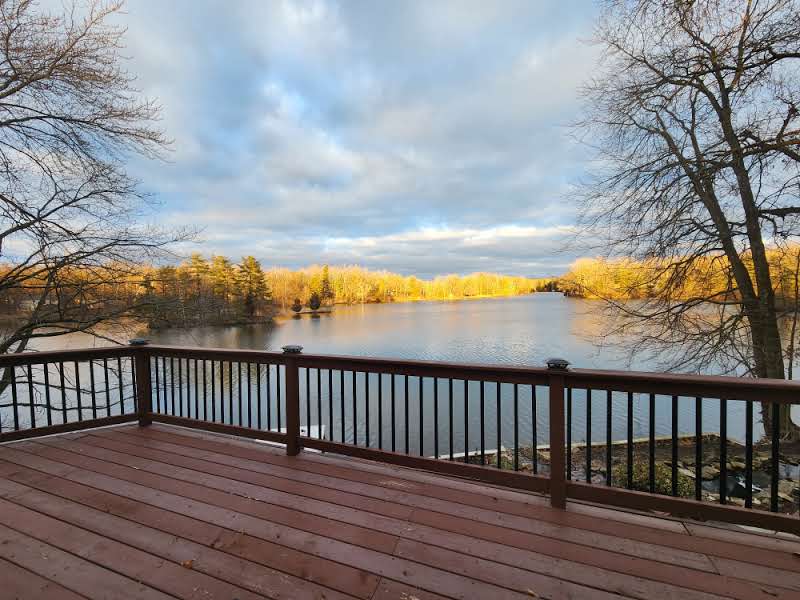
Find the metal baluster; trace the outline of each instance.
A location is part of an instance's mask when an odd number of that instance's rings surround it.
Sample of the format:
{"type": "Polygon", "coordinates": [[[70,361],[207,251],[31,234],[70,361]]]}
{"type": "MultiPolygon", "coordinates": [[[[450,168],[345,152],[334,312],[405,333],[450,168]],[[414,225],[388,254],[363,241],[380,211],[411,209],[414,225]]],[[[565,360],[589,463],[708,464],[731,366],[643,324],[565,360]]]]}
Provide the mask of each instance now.
{"type": "MultiPolygon", "coordinates": [[[[566,432],[567,438],[566,443],[567,447],[566,464],[566,476],[567,480],[572,480],[572,387],[567,387],[567,412],[566,416],[567,420],[567,425],[566,432]]],[[[553,450],[551,447],[551,453],[553,450]]]]}
{"type": "Polygon", "coordinates": [[[345,404],[344,381],[344,371],[340,369],[340,393],[341,415],[341,442],[345,444],[345,404]]]}
{"type": "Polygon", "coordinates": [[[627,488],[632,490],[633,484],[633,433],[634,415],[633,392],[628,392],[627,397],[627,465],[627,488]]]}
{"type": "Polygon", "coordinates": [[[207,379],[207,363],[206,359],[202,359],[203,381],[203,420],[208,420],[208,404],[207,400],[208,396],[207,379]]]}
{"type": "Polygon", "coordinates": [[[439,417],[438,378],[434,376],[433,380],[434,384],[434,435],[435,457],[437,460],[439,457],[439,417]]]}
{"type": "Polygon", "coordinates": [[[383,404],[382,400],[383,390],[383,381],[384,375],[380,372],[378,375],[378,445],[379,449],[383,450],[383,404]]]}
{"type": "Polygon", "coordinates": [[[305,392],[306,414],[307,425],[306,434],[307,437],[311,437],[310,433],[311,431],[311,408],[310,385],[310,368],[305,367],[306,381],[305,392]]]}
{"type": "Polygon", "coordinates": [[[367,447],[371,447],[370,440],[370,403],[371,405],[370,389],[369,385],[371,372],[365,371],[364,375],[365,381],[365,444],[367,447]]]}
{"type": "Polygon", "coordinates": [[[454,448],[453,441],[454,437],[453,426],[454,422],[453,417],[454,412],[453,409],[453,381],[451,377],[448,381],[449,381],[449,439],[450,461],[454,460],[454,448]]]}
{"type": "Polygon", "coordinates": [[[390,378],[391,388],[390,392],[391,424],[391,451],[396,452],[395,418],[396,413],[395,390],[395,375],[391,374],[390,378]]]}
{"type": "MultiPolygon", "coordinates": [[[[106,417],[111,416],[110,386],[108,372],[108,365],[107,358],[103,358],[104,380],[104,384],[106,403],[106,417]]],[[[47,386],[48,376],[48,369],[46,369],[45,374],[45,380],[47,386]]],[[[49,403],[49,392],[48,394],[48,405],[49,403]]]]}
{"type": "MultiPolygon", "coordinates": [[[[258,390],[256,397],[258,401],[258,429],[263,431],[264,427],[261,418],[262,414],[261,405],[261,363],[256,363],[256,370],[258,390]]],[[[266,381],[267,389],[267,395],[263,414],[266,418],[267,424],[267,432],[270,428],[269,421],[270,413],[269,370],[269,365],[265,365],[267,369],[264,369],[264,380],[266,381]]]]}
{"type": "MultiPolygon", "coordinates": [[[[50,391],[49,374],[49,363],[43,364],[45,393],[46,413],[47,425],[52,427],[52,412],[50,391]]],[[[107,374],[106,379],[107,381],[107,374]]]]}
{"type": "Polygon", "coordinates": [[[352,372],[352,384],[353,406],[353,444],[356,445],[358,444],[357,426],[358,423],[357,418],[357,373],[354,369],[352,372]]]}
{"type": "Polygon", "coordinates": [[[779,465],[780,435],[780,403],[772,402],[772,429],[771,452],[771,489],[770,510],[777,513],[779,505],[778,501],[779,465]]]}
{"type": "Polygon", "coordinates": [[[13,366],[8,367],[10,370],[12,401],[14,427],[14,431],[18,431],[20,429],[18,401],[16,377],[16,367],[12,365],[13,366]]]}
{"type": "Polygon", "coordinates": [[[649,489],[650,493],[655,493],[655,393],[650,393],[649,416],[649,489]]]}
{"type": "Polygon", "coordinates": [[[266,404],[266,420],[267,430],[272,430],[272,398],[271,375],[271,371],[272,365],[266,363],[265,374],[266,404]]]}
{"type": "Polygon", "coordinates": [[[199,420],[200,418],[200,414],[199,410],[200,406],[199,383],[198,372],[198,359],[194,358],[194,379],[195,413],[195,418],[199,420]]]}
{"type": "Polygon", "coordinates": [[[606,390],[606,431],[607,435],[606,440],[607,449],[606,452],[606,486],[612,486],[612,459],[613,445],[612,434],[612,415],[613,407],[611,390],[606,390]]]}
{"type": "MultiPolygon", "coordinates": [[[[137,386],[136,376],[135,361],[134,357],[130,357],[128,361],[130,365],[131,377],[132,401],[133,405],[132,407],[133,411],[136,411],[136,399],[138,387],[137,386]]],[[[152,404],[152,402],[149,403],[152,404]]]]}
{"type": "Polygon", "coordinates": [[[183,359],[179,357],[178,360],[178,412],[180,416],[184,416],[183,389],[183,359]]]}
{"type": "Polygon", "coordinates": [[[410,440],[409,431],[409,386],[408,375],[405,375],[404,380],[404,429],[405,453],[409,454],[410,449],[409,438],[410,440]]]}
{"type": "Polygon", "coordinates": [[[29,399],[30,425],[31,429],[36,428],[35,403],[35,399],[33,381],[32,369],[32,365],[28,364],[27,367],[28,391],[29,399]]]}
{"type": "Polygon", "coordinates": [[[703,443],[702,412],[702,397],[696,397],[695,402],[695,498],[698,502],[702,500],[702,464],[703,456],[702,447],[703,443]]]}
{"type": "MultiPolygon", "coordinates": [[[[124,394],[122,372],[123,374],[122,367],[121,358],[119,357],[117,358],[118,370],[118,389],[120,404],[120,414],[124,414],[125,410],[124,403],[124,394]]],[[[63,376],[63,362],[62,364],[62,378],[63,376]]]]}
{"type": "Polygon", "coordinates": [[[587,428],[586,435],[585,456],[586,462],[585,479],[587,483],[591,483],[592,471],[592,419],[592,389],[586,389],[586,414],[587,428]]]}
{"type": "Polygon", "coordinates": [[[481,381],[480,384],[479,404],[480,416],[480,464],[485,466],[485,381],[481,381]]]}
{"type": "MultiPolygon", "coordinates": [[[[519,456],[518,433],[518,383],[513,383],[514,401],[514,455],[513,462],[515,471],[519,471],[519,456]]],[[[536,451],[535,442],[531,449],[535,456],[536,451]]]]}
{"type": "MultiPolygon", "coordinates": [[[[62,421],[65,425],[68,421],[67,404],[68,402],[66,394],[65,377],[65,367],[63,362],[59,362],[60,393],[62,404],[62,421]]],[[[12,368],[12,374],[13,372],[13,366],[12,368]]],[[[13,390],[13,384],[12,387],[13,390]]]]}
{"type": "Polygon", "coordinates": [[[78,422],[83,421],[82,406],[82,398],[80,380],[79,366],[77,362],[74,362],[76,389],[76,400],[78,412],[78,422]]]}
{"type": "Polygon", "coordinates": [[[259,431],[263,430],[262,415],[262,402],[261,379],[261,363],[255,363],[256,373],[256,382],[257,416],[257,427],[259,431]]]}
{"type": "MultiPolygon", "coordinates": [[[[167,376],[166,357],[162,357],[162,375],[163,393],[162,393],[164,405],[164,413],[168,414],[167,383],[167,376]]],[[[119,364],[120,386],[122,381],[121,379],[122,367],[121,369],[121,363],[119,364]]],[[[122,394],[120,394],[121,406],[123,405],[122,398],[122,394]]]]}
{"type": "Polygon", "coordinates": [[[170,367],[169,371],[170,377],[170,397],[171,409],[170,414],[175,416],[175,398],[174,375],[174,358],[170,356],[170,367]]]}
{"type": "Polygon", "coordinates": [[[239,426],[244,426],[243,419],[243,399],[241,362],[239,360],[237,363],[237,376],[238,398],[238,418],[239,426]]]}
{"type": "Polygon", "coordinates": [[[333,410],[333,370],[328,368],[328,388],[329,410],[329,438],[332,442],[334,438],[333,410]]]}
{"type": "Polygon", "coordinates": [[[276,365],[276,398],[277,426],[279,431],[281,427],[281,378],[280,374],[281,370],[281,365],[276,365]]]}
{"type": "Polygon", "coordinates": [[[92,418],[95,419],[97,418],[97,408],[96,395],[95,384],[94,363],[93,359],[88,361],[90,376],[90,393],[92,413],[92,418]]]}
{"type": "Polygon", "coordinates": [[[215,362],[217,361],[211,360],[211,400],[212,422],[216,422],[216,385],[215,362]]]}
{"type": "Polygon", "coordinates": [[[672,460],[671,471],[672,493],[673,497],[678,495],[678,446],[677,442],[678,428],[678,397],[673,394],[672,401],[672,421],[671,425],[672,431],[672,460]]]}
{"type": "Polygon", "coordinates": [[[252,363],[247,363],[247,402],[248,428],[253,428],[252,409],[252,363]]]}
{"type": "Polygon", "coordinates": [[[469,463],[469,384],[469,380],[465,378],[464,383],[464,450],[465,454],[463,459],[465,463],[469,463]]]}
{"type": "Polygon", "coordinates": [[[720,504],[727,504],[727,399],[720,399],[720,475],[719,480],[720,504]]]}
{"type": "MultiPolygon", "coordinates": [[[[192,419],[192,394],[191,363],[191,359],[187,358],[185,359],[186,375],[186,390],[185,388],[186,396],[186,417],[192,419]]],[[[181,387],[183,387],[183,379],[181,376],[181,387]]]]}
{"type": "MultiPolygon", "coordinates": [[[[233,425],[235,423],[234,418],[234,404],[233,367],[233,362],[228,360],[228,377],[229,407],[228,418],[229,424],[233,425]]],[[[224,414],[223,416],[223,423],[224,421],[224,414]]]]}
{"type": "Polygon", "coordinates": [[[531,384],[531,404],[532,426],[532,451],[533,473],[538,474],[538,433],[537,429],[538,423],[538,404],[536,390],[536,384],[531,384]]]}
{"type": "Polygon", "coordinates": [[[419,426],[418,430],[419,442],[419,455],[424,457],[424,451],[423,434],[424,430],[423,415],[423,377],[419,375],[418,380],[419,392],[418,396],[419,412],[419,426]]]}
{"type": "Polygon", "coordinates": [[[746,416],[746,430],[745,434],[746,442],[746,452],[745,465],[746,463],[745,480],[746,493],[745,502],[745,508],[752,508],[753,449],[753,402],[749,400],[745,402],[746,416]]]}
{"type": "Polygon", "coordinates": [[[502,398],[501,389],[502,384],[499,382],[495,382],[495,391],[497,415],[496,414],[497,420],[496,428],[497,434],[497,468],[502,469],[501,454],[501,398],[502,398]]]}
{"type": "Polygon", "coordinates": [[[318,439],[322,439],[322,430],[321,428],[323,423],[322,410],[321,385],[321,368],[316,368],[317,376],[317,406],[318,414],[317,412],[318,420],[318,439]]]}

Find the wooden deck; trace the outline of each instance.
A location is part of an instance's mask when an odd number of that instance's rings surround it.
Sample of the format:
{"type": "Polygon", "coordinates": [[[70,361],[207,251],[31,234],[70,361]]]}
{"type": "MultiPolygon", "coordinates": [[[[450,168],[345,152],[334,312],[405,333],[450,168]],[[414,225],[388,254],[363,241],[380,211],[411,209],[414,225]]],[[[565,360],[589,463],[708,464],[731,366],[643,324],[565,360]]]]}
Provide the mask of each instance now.
{"type": "Polygon", "coordinates": [[[27,599],[232,599],[286,598],[434,600],[440,598],[515,599],[606,598],[743,599],[800,598],[800,539],[787,535],[768,535],[571,503],[566,512],[555,509],[538,496],[375,463],[307,452],[288,458],[283,450],[254,442],[159,425],[143,428],[128,425],[0,445],[0,597],[27,599]]]}

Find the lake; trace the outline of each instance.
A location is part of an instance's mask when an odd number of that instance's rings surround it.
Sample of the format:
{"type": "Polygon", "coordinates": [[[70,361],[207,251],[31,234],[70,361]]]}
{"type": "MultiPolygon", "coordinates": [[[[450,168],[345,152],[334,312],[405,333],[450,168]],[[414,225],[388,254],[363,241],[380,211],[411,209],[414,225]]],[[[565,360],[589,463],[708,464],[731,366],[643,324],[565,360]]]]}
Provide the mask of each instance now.
{"type": "MultiPolygon", "coordinates": [[[[279,350],[285,344],[300,344],[307,353],[350,355],[512,365],[543,366],[548,357],[556,356],[568,359],[577,368],[627,369],[626,354],[611,348],[598,349],[590,339],[603,328],[602,305],[596,301],[568,298],[556,293],[541,293],[522,297],[457,301],[337,306],[332,314],[280,319],[275,326],[260,325],[162,330],[147,334],[154,343],[213,347],[279,350]]],[[[509,446],[513,424],[513,386],[505,385],[499,390],[487,383],[486,439],[496,440],[495,394],[501,395],[501,444],[509,446]]],[[[519,392],[520,441],[530,445],[533,435],[530,387],[519,392]]],[[[573,395],[573,442],[581,442],[586,438],[586,393],[577,389],[573,395]]],[[[595,392],[592,397],[592,441],[605,440],[605,392],[595,392]]],[[[744,439],[744,403],[732,401],[728,403],[728,434],[731,439],[744,439]]],[[[636,394],[634,408],[634,437],[648,436],[649,409],[647,396],[636,394]]],[[[656,436],[671,434],[671,403],[668,397],[659,397],[656,412],[656,436]]],[[[694,435],[694,398],[679,400],[679,434],[694,435]]],[[[537,436],[539,445],[548,443],[546,388],[538,389],[537,436]]],[[[469,388],[469,450],[478,436],[477,381],[469,388]]],[[[704,401],[703,424],[705,432],[719,432],[719,401],[704,401]]],[[[455,423],[463,423],[464,383],[454,384],[455,423]]],[[[433,432],[427,422],[422,431],[410,430],[412,448],[423,435],[426,447],[432,447],[433,432]]],[[[409,393],[412,429],[418,418],[418,388],[413,381],[409,393]]],[[[613,394],[613,412],[621,417],[627,412],[627,395],[613,394]]],[[[626,434],[624,418],[614,419],[613,438],[622,440],[626,434]]],[[[322,424],[332,422],[336,436],[340,430],[339,411],[335,408],[331,422],[323,407],[322,424]]],[[[431,410],[432,382],[426,380],[423,394],[426,412],[431,410]]],[[[463,452],[463,427],[455,435],[456,452],[463,452]]],[[[397,436],[404,438],[402,408],[399,409],[397,436]]],[[[654,367],[641,361],[632,363],[632,368],[651,371],[654,367]]],[[[757,437],[763,432],[757,410],[753,429],[757,437]]],[[[396,390],[401,407],[406,389],[398,382],[396,390]]],[[[312,380],[312,409],[316,410],[316,386],[312,380]]],[[[375,381],[370,392],[370,403],[377,402],[375,381]]],[[[357,379],[358,395],[363,396],[363,380],[357,379]]],[[[450,390],[440,386],[440,396],[445,399],[450,390]]],[[[446,420],[446,406],[440,406],[440,418],[446,420]]],[[[348,425],[344,439],[352,439],[352,428],[348,425]]],[[[320,396],[328,398],[324,379],[320,396]]],[[[312,425],[321,420],[312,413],[312,425]]],[[[333,387],[334,399],[338,398],[336,383],[333,387]]]]}

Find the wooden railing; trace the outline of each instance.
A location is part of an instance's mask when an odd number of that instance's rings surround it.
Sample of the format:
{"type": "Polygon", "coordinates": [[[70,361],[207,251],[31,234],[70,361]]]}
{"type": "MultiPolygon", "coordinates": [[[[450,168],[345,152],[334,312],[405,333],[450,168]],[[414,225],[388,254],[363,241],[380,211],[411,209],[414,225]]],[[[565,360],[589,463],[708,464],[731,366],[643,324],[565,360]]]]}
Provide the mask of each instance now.
{"type": "Polygon", "coordinates": [[[798,448],[781,440],[779,407],[800,403],[800,385],[789,381],[555,368],[513,367],[253,351],[146,345],[0,356],[0,442],[136,420],[142,425],[161,422],[281,443],[292,456],[304,447],[432,471],[548,494],[554,507],[565,508],[567,498],[697,518],[733,522],[799,533],[797,483],[783,478],[798,448]],[[770,435],[763,431],[765,414],[770,435]]]}

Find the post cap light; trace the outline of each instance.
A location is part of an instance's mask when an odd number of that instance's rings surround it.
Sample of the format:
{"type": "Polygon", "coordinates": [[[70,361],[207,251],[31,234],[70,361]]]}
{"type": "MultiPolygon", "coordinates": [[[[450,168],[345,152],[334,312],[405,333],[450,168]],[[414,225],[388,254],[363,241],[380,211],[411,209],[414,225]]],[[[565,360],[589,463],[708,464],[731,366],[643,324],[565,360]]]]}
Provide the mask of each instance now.
{"type": "Polygon", "coordinates": [[[568,370],[570,363],[568,360],[561,358],[547,358],[546,362],[548,369],[561,370],[568,370]]]}
{"type": "Polygon", "coordinates": [[[129,339],[128,344],[131,346],[141,346],[149,344],[149,340],[144,338],[131,338],[133,339],[129,339]]]}
{"type": "Polygon", "coordinates": [[[297,354],[302,353],[303,347],[299,345],[286,345],[282,347],[283,353],[288,354],[297,354]]]}

